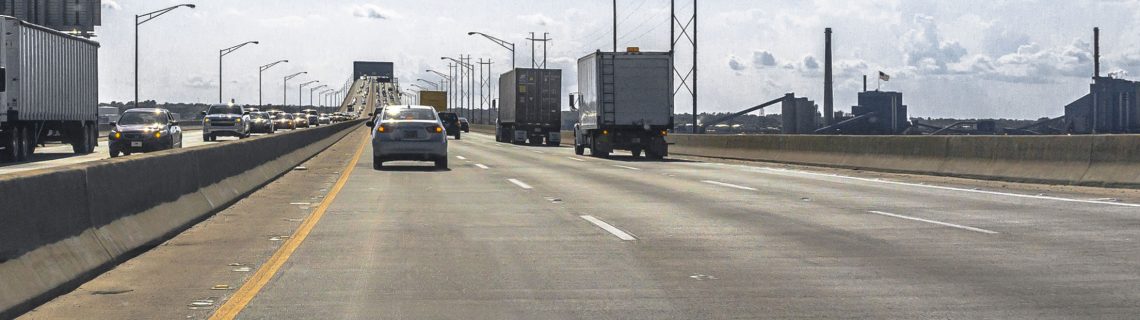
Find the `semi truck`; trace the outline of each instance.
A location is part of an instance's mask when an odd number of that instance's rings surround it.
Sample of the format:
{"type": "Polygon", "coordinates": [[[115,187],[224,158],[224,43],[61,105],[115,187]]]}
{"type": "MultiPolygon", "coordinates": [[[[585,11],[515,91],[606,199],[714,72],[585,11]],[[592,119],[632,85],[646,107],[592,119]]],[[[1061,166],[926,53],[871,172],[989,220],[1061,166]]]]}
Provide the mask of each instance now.
{"type": "Polygon", "coordinates": [[[438,112],[445,112],[448,110],[447,91],[420,91],[419,94],[420,105],[429,106],[433,107],[438,112]]]}
{"type": "Polygon", "coordinates": [[[540,144],[555,146],[560,144],[561,116],[561,70],[553,69],[533,69],[517,68],[500,76],[500,96],[496,140],[502,142],[540,144]]]}
{"type": "Polygon", "coordinates": [[[39,145],[48,142],[60,142],[70,144],[76,154],[93,153],[98,140],[98,43],[41,26],[31,24],[9,16],[0,16],[0,99],[3,103],[0,117],[0,154],[3,161],[26,161],[39,145]]]}
{"type": "Polygon", "coordinates": [[[640,52],[633,47],[627,52],[595,52],[578,60],[578,76],[579,92],[569,97],[571,106],[580,116],[574,127],[574,145],[576,154],[583,155],[587,148],[594,157],[607,157],[615,150],[629,150],[634,157],[640,157],[644,151],[646,158],[659,159],[668,156],[668,147],[665,138],[674,124],[672,57],[668,52],[640,52]]]}

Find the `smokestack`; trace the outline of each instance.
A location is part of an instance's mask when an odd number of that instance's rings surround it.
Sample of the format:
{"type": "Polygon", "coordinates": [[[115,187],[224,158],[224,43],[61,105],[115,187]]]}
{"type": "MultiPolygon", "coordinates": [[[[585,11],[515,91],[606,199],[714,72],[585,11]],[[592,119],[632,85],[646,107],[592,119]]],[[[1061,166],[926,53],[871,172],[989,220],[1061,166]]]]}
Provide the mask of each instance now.
{"type": "Polygon", "coordinates": [[[832,60],[832,28],[825,28],[825,37],[824,86],[824,121],[826,126],[833,125],[833,117],[834,113],[833,106],[833,83],[832,60]]]}
{"type": "Polygon", "coordinates": [[[1099,27],[1094,27],[1094,78],[1100,78],[1100,32],[1099,27]]]}
{"type": "Polygon", "coordinates": [[[867,90],[867,75],[863,75],[863,90],[861,91],[866,92],[867,90]]]}

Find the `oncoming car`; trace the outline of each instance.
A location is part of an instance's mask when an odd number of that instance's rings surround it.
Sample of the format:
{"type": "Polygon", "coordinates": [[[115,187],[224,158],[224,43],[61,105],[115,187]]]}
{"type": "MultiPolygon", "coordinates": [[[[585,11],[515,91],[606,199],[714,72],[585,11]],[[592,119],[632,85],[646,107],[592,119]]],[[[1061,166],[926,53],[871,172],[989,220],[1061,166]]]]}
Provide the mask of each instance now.
{"type": "Polygon", "coordinates": [[[226,136],[237,137],[243,139],[249,137],[251,126],[249,112],[244,110],[240,105],[228,105],[220,104],[211,106],[208,110],[201,113],[204,115],[202,127],[203,137],[203,141],[215,141],[218,136],[226,136]]]}
{"type": "Polygon", "coordinates": [[[372,142],[374,162],[374,169],[381,169],[385,161],[433,161],[437,169],[444,169],[448,168],[447,143],[447,134],[434,108],[426,106],[387,106],[377,115],[375,123],[369,121],[368,126],[373,127],[372,134],[372,142]]]}
{"type": "Polygon", "coordinates": [[[113,159],[121,154],[129,155],[135,152],[147,152],[178,148],[182,148],[182,131],[170,112],[165,109],[139,108],[125,111],[116,122],[110,122],[113,128],[108,137],[110,155],[113,159]]]}

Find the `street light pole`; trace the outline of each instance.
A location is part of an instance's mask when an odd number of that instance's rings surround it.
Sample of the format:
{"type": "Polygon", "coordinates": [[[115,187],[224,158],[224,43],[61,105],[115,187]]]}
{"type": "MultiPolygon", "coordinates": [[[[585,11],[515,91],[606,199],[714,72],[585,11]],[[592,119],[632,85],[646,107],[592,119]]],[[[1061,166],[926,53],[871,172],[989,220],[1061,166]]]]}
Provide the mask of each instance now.
{"type": "Polygon", "coordinates": [[[303,105],[302,100],[303,93],[303,89],[307,86],[311,84],[318,83],[321,81],[317,80],[313,80],[299,85],[298,100],[298,106],[302,106],[303,105]]]}
{"type": "Polygon", "coordinates": [[[139,94],[139,25],[140,25],[156,18],[180,7],[195,8],[195,4],[182,4],[166,8],[140,15],[135,15],[135,40],[134,47],[135,51],[134,58],[134,107],[139,108],[139,94]]]}
{"type": "Polygon", "coordinates": [[[319,89],[325,88],[329,87],[326,85],[322,85],[317,87],[311,88],[310,93],[310,102],[309,106],[313,106],[313,96],[315,91],[319,89]]]}
{"type": "Polygon", "coordinates": [[[283,90],[283,98],[282,107],[286,106],[287,104],[287,85],[289,80],[301,75],[306,74],[308,73],[306,72],[299,72],[294,74],[284,77],[283,90]]]}
{"type": "Polygon", "coordinates": [[[219,104],[223,102],[223,57],[247,45],[252,44],[259,44],[259,41],[248,41],[241,44],[227,48],[219,50],[219,89],[218,102],[219,104]]]}
{"type": "Polygon", "coordinates": [[[434,90],[438,90],[440,89],[440,85],[436,83],[423,79],[417,79],[417,81],[422,82],[426,84],[428,84],[432,86],[434,90]]]}
{"type": "Polygon", "coordinates": [[[516,53],[515,48],[515,44],[500,39],[486,34],[481,32],[468,32],[468,35],[480,35],[505,48],[511,51],[512,57],[512,69],[517,67],[515,61],[515,57],[516,53]]]}
{"type": "Polygon", "coordinates": [[[263,72],[269,69],[278,64],[283,63],[288,63],[288,60],[280,60],[275,62],[265,65],[259,67],[259,98],[258,102],[259,106],[264,106],[262,99],[262,76],[263,72]]]}

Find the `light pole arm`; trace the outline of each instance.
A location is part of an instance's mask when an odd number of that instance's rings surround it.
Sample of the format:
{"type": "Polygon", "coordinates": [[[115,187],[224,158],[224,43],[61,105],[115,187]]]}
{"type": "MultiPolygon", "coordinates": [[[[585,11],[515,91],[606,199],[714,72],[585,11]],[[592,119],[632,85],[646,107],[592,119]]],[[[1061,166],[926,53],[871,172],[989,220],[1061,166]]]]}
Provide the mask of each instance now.
{"type": "Polygon", "coordinates": [[[194,4],[181,4],[150,12],[145,14],[137,15],[135,19],[144,19],[141,21],[136,22],[136,25],[140,25],[144,23],[159,17],[167,13],[180,7],[187,7],[192,9],[196,7],[194,4]]]}
{"type": "Polygon", "coordinates": [[[480,35],[503,47],[504,48],[513,51],[515,50],[515,44],[506,41],[480,32],[469,32],[468,35],[480,35]]]}
{"type": "Polygon", "coordinates": [[[223,56],[227,55],[247,45],[252,44],[259,44],[259,41],[247,41],[247,42],[231,47],[220,50],[220,55],[223,56]]]}
{"type": "Polygon", "coordinates": [[[290,61],[288,60],[278,60],[280,61],[273,62],[273,63],[262,66],[259,67],[259,71],[265,71],[279,64],[283,63],[287,63],[290,61]]]}

